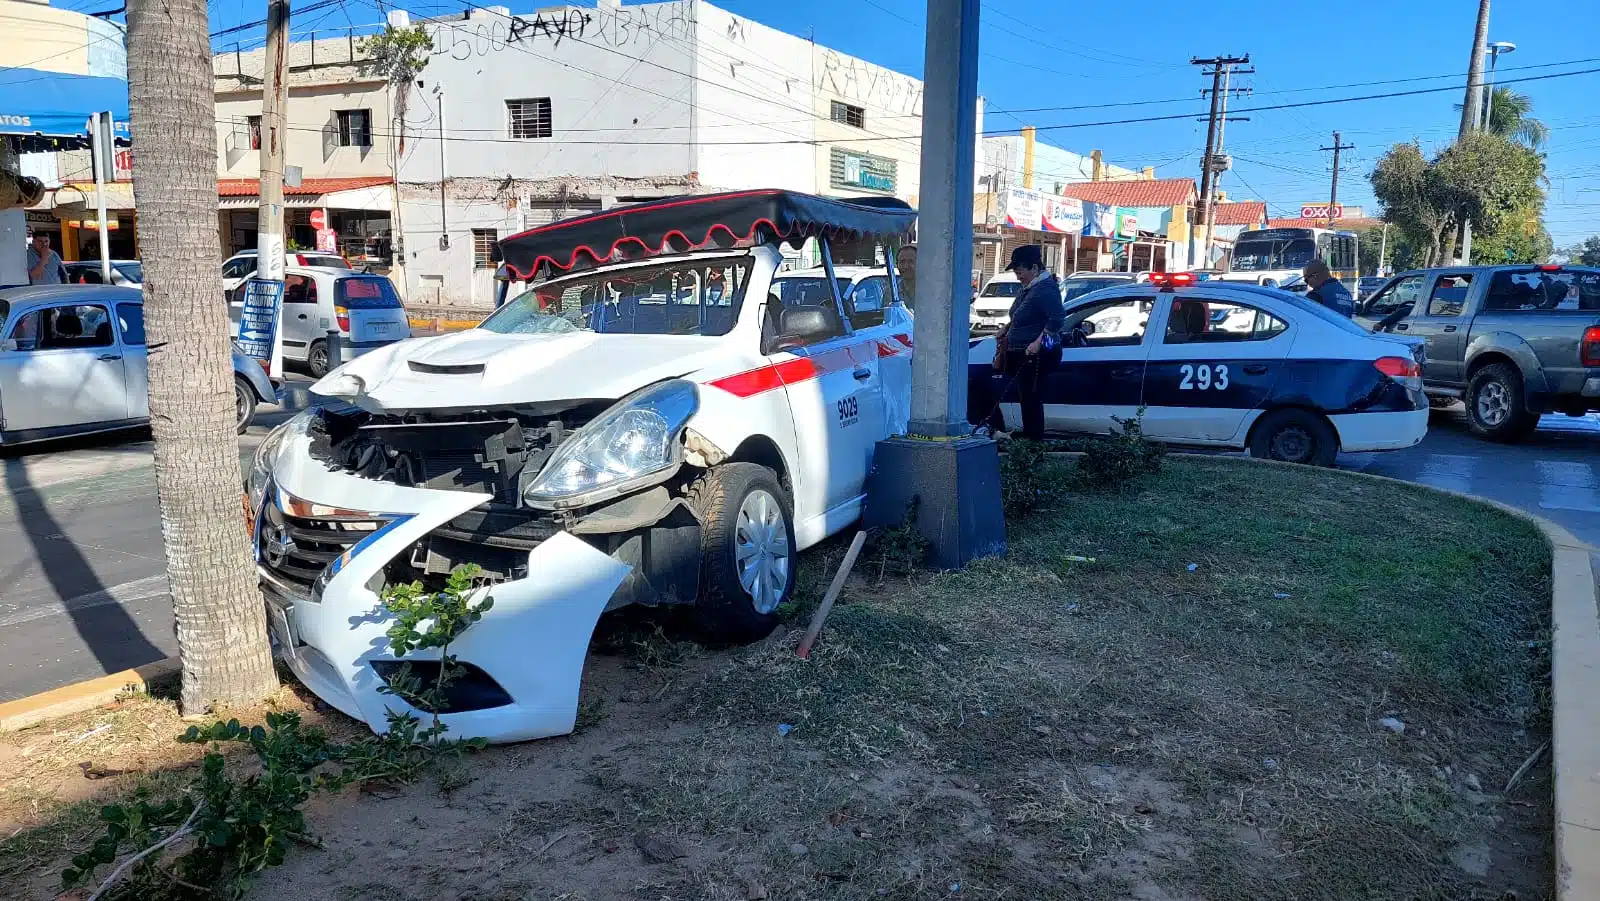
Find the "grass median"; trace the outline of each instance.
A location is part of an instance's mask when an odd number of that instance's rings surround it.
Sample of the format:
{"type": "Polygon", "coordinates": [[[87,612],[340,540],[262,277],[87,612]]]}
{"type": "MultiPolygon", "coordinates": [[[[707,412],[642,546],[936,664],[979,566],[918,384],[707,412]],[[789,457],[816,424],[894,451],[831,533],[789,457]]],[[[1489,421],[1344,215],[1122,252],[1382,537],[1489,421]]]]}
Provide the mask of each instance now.
{"type": "MultiPolygon", "coordinates": [[[[733,652],[706,652],[668,633],[612,630],[591,662],[578,734],[469,757],[469,778],[403,788],[394,797],[339,797],[310,815],[324,844],[263,875],[251,897],[651,898],[1540,898],[1552,893],[1550,780],[1542,761],[1504,789],[1549,734],[1549,552],[1535,528],[1491,509],[1411,487],[1385,485],[1321,470],[1182,458],[1123,493],[1067,491],[1051,508],[1010,524],[1010,554],[958,572],[885,577],[864,558],[809,662],[794,657],[794,631],[733,652]]],[[[843,549],[837,541],[811,552],[794,620],[802,624],[843,549]]]]}

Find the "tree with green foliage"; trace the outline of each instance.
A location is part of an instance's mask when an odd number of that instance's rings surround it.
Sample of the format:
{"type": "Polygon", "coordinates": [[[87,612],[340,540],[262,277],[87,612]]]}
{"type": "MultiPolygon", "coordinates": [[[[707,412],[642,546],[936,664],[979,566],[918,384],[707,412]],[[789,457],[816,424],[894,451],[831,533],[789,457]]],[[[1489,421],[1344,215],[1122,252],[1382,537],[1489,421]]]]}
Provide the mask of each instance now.
{"type": "Polygon", "coordinates": [[[1572,263],[1576,265],[1600,267],[1600,234],[1588,238],[1579,244],[1568,249],[1566,253],[1572,263]]]}
{"type": "Polygon", "coordinates": [[[1429,161],[1416,143],[1397,144],[1380,160],[1369,177],[1375,194],[1384,207],[1384,218],[1405,233],[1406,237],[1421,249],[1423,265],[1440,265],[1450,257],[1452,239],[1463,219],[1470,219],[1480,234],[1491,235],[1518,217],[1518,211],[1543,208],[1544,161],[1539,154],[1506,138],[1494,134],[1478,133],[1463,137],[1429,161]]]}
{"type": "Polygon", "coordinates": [[[417,75],[424,69],[434,48],[433,40],[421,24],[408,27],[386,26],[384,30],[360,41],[359,51],[367,57],[362,64],[367,71],[383,76],[392,90],[395,117],[400,126],[397,130],[397,152],[404,152],[404,126],[409,97],[417,75]]]}
{"type": "MultiPolygon", "coordinates": [[[[1541,149],[1549,137],[1549,129],[1542,121],[1531,116],[1533,102],[1528,95],[1519,93],[1508,87],[1494,87],[1487,132],[1510,139],[1534,150],[1541,149]]],[[[1462,108],[1461,103],[1454,106],[1458,111],[1462,108]]]]}

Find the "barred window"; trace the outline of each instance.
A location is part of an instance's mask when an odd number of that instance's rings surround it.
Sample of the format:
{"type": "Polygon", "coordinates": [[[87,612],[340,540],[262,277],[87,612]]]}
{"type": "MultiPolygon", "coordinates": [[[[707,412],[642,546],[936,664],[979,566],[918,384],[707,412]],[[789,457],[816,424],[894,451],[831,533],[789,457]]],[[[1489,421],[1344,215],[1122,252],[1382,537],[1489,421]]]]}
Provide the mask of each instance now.
{"type": "Polygon", "coordinates": [[[551,101],[549,97],[506,100],[508,120],[508,136],[514,139],[540,139],[552,137],[551,101]]]}
{"type": "Polygon", "coordinates": [[[372,141],[371,110],[363,109],[336,111],[338,126],[338,146],[371,147],[372,141]]]}
{"type": "Polygon", "coordinates": [[[857,128],[864,128],[864,108],[857,106],[836,101],[831,101],[831,120],[857,128]]]}
{"type": "Polygon", "coordinates": [[[494,268],[493,257],[493,251],[498,238],[497,230],[492,228],[486,229],[474,228],[472,232],[473,256],[475,269],[483,269],[494,268]]]}

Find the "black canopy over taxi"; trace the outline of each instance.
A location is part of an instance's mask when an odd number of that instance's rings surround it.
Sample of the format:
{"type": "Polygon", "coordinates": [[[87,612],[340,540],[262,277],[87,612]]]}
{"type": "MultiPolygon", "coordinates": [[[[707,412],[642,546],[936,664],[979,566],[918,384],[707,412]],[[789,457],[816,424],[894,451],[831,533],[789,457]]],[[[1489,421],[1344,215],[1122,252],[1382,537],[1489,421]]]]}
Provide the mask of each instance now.
{"type": "Polygon", "coordinates": [[[890,197],[829,198],[778,189],[753,190],[669,197],[580,216],[522,232],[498,242],[499,257],[518,279],[532,279],[543,265],[559,270],[661,252],[679,252],[697,248],[731,246],[765,232],[768,237],[797,243],[813,236],[855,240],[868,236],[886,238],[909,235],[917,214],[906,202],[890,197]]]}

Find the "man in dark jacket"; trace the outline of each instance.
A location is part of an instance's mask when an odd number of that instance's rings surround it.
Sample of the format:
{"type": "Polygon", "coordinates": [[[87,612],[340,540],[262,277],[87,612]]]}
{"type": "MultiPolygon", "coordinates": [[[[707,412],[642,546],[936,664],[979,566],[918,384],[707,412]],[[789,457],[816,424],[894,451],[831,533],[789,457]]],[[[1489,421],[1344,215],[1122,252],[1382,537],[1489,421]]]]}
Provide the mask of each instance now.
{"type": "Polygon", "coordinates": [[[1354,302],[1349,292],[1340,281],[1332,277],[1331,271],[1326,262],[1316,258],[1304,267],[1302,275],[1310,290],[1307,297],[1323,305],[1331,310],[1347,317],[1354,316],[1354,302]]]}
{"type": "Polygon", "coordinates": [[[1064,316],[1059,284],[1054,276],[1044,269],[1040,246],[1024,245],[1013,250],[1007,268],[1014,272],[1023,288],[1011,305],[1009,323],[996,339],[1004,349],[1003,365],[1006,376],[1015,381],[1021,407],[1023,436],[1031,441],[1044,438],[1044,412],[1041,392],[1045,375],[1059,357],[1064,316]]]}

